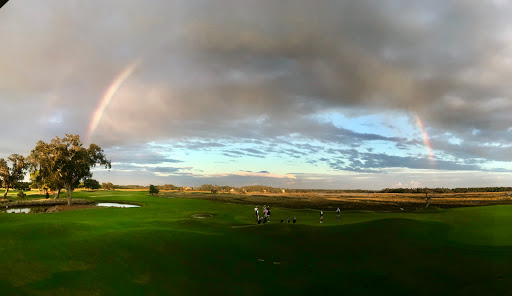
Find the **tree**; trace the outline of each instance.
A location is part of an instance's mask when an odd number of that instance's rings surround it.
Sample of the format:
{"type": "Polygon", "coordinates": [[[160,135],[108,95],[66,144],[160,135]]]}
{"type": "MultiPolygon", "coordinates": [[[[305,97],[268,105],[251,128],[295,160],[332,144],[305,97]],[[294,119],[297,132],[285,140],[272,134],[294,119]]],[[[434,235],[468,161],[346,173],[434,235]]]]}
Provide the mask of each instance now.
{"type": "Polygon", "coordinates": [[[24,199],[26,196],[26,195],[23,191],[19,191],[17,195],[20,199],[24,199]]]}
{"type": "Polygon", "coordinates": [[[8,193],[9,189],[14,187],[17,183],[23,180],[25,176],[25,172],[27,169],[27,164],[24,157],[21,155],[15,154],[11,154],[8,158],[12,165],[11,167],[8,166],[8,162],[4,159],[0,157],[0,176],[2,184],[5,189],[4,195],[4,199],[6,198],[8,193]]]}
{"type": "Polygon", "coordinates": [[[211,184],[204,184],[199,187],[199,191],[210,191],[214,189],[215,189],[213,185],[211,184]]]}
{"type": "Polygon", "coordinates": [[[46,184],[44,182],[39,170],[35,170],[35,171],[30,172],[30,180],[32,183],[31,188],[34,189],[38,189],[39,191],[44,188],[46,184]]]}
{"type": "Polygon", "coordinates": [[[73,190],[79,185],[80,180],[92,177],[91,168],[99,164],[103,166],[107,169],[111,169],[111,162],[107,160],[103,151],[97,144],[90,144],[89,148],[84,148],[82,143],[78,135],[67,134],[63,139],[56,137],[48,144],[40,140],[31,154],[33,164],[33,168],[38,168],[44,178],[51,180],[51,183],[55,185],[58,191],[63,188],[66,188],[68,204],[69,206],[72,202],[71,198],[73,190]]]}
{"type": "Polygon", "coordinates": [[[159,193],[159,189],[155,186],[154,185],[150,185],[149,189],[149,193],[152,195],[157,194],[159,193]]]}
{"type": "Polygon", "coordinates": [[[57,137],[49,143],[46,143],[40,140],[32,151],[28,159],[30,164],[31,176],[34,174],[34,178],[40,182],[45,191],[49,189],[55,190],[55,199],[58,198],[61,190],[64,186],[59,174],[58,166],[61,161],[62,156],[57,149],[60,139],[57,137]]]}
{"type": "Polygon", "coordinates": [[[113,183],[109,182],[104,183],[106,182],[102,183],[101,187],[103,188],[101,189],[108,190],[115,190],[114,187],[113,183]]]}
{"type": "Polygon", "coordinates": [[[93,189],[98,189],[100,188],[100,184],[97,180],[90,178],[85,178],[83,182],[83,184],[85,188],[95,190],[93,189]]]}
{"type": "Polygon", "coordinates": [[[20,182],[16,182],[13,187],[14,189],[27,191],[30,190],[31,184],[30,182],[18,181],[20,182]]]}
{"type": "Polygon", "coordinates": [[[176,190],[179,188],[172,184],[166,184],[160,187],[162,188],[160,189],[165,190],[176,190]]]}

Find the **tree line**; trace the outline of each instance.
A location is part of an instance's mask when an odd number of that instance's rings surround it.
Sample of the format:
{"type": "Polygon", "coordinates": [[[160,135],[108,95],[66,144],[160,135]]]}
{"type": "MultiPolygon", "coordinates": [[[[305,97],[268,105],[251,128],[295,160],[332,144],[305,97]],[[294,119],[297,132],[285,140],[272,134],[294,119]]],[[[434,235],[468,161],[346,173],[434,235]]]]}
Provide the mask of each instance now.
{"type": "Polygon", "coordinates": [[[30,178],[33,186],[44,189],[50,189],[55,191],[55,199],[59,196],[61,190],[65,189],[67,193],[68,206],[72,204],[72,192],[79,186],[81,182],[85,185],[86,182],[91,185],[90,181],[92,176],[91,169],[97,165],[103,166],[107,169],[111,169],[111,162],[107,160],[103,150],[97,144],[92,144],[87,148],[84,147],[78,135],[68,134],[62,138],[56,137],[48,143],[41,140],[37,142],[35,147],[27,157],[17,154],[10,155],[7,160],[0,158],[0,179],[2,184],[5,189],[4,198],[6,198],[9,189],[13,189],[22,184],[27,185],[22,183],[26,173],[30,171],[30,178]]]}
{"type": "Polygon", "coordinates": [[[444,193],[462,193],[485,192],[505,192],[512,191],[512,187],[468,187],[464,188],[386,188],[376,192],[385,193],[435,193],[439,194],[444,193]]]}
{"type": "MultiPolygon", "coordinates": [[[[420,188],[386,188],[379,190],[349,189],[299,189],[279,188],[262,185],[254,185],[238,187],[207,184],[200,185],[202,186],[192,188],[193,190],[204,191],[227,192],[246,193],[250,192],[265,193],[324,193],[328,194],[347,193],[416,193],[420,194],[429,193],[459,193],[482,192],[508,192],[512,191],[512,187],[478,187],[456,188],[430,188],[426,187],[420,188]]],[[[171,188],[175,189],[180,188],[173,185],[165,185],[166,189],[164,186],[156,186],[156,188],[167,190],[171,188]]]]}
{"type": "Polygon", "coordinates": [[[109,182],[104,182],[100,184],[97,180],[91,178],[87,178],[77,186],[79,187],[77,188],[82,188],[91,190],[100,189],[100,188],[104,190],[115,190],[115,186],[113,183],[109,182]]]}

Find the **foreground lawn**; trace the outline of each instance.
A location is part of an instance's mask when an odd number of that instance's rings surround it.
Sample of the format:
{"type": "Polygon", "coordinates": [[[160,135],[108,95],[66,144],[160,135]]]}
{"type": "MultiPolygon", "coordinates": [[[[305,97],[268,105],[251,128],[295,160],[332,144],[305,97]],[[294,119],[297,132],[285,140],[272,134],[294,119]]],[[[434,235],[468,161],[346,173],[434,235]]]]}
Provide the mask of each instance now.
{"type": "Polygon", "coordinates": [[[3,295],[217,295],[316,295],[327,292],[351,295],[375,294],[394,295],[434,295],[507,294],[512,288],[512,236],[509,229],[512,224],[512,205],[444,210],[431,209],[414,213],[345,212],[338,223],[333,212],[325,213],[323,224],[319,224],[319,211],[272,208],[272,223],[256,225],[253,215],[253,206],[183,198],[150,197],[146,192],[115,191],[75,192],[72,197],[103,201],[115,201],[141,204],[142,208],[99,208],[75,210],[49,214],[0,214],[0,290],[3,295]],[[297,216],[297,224],[278,223],[287,217],[297,216]],[[192,218],[195,213],[209,213],[213,217],[204,219],[192,218]]]}

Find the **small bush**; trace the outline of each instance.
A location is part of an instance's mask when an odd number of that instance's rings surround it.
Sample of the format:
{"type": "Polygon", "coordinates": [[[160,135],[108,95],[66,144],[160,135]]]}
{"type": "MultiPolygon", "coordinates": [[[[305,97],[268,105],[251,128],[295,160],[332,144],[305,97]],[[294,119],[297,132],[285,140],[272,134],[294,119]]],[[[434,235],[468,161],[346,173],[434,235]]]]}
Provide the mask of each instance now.
{"type": "Polygon", "coordinates": [[[159,193],[159,189],[155,186],[154,185],[150,185],[149,192],[152,195],[157,194],[159,193]]]}
{"type": "Polygon", "coordinates": [[[19,198],[24,199],[22,198],[26,197],[26,195],[23,191],[19,191],[17,195],[19,198]]]}

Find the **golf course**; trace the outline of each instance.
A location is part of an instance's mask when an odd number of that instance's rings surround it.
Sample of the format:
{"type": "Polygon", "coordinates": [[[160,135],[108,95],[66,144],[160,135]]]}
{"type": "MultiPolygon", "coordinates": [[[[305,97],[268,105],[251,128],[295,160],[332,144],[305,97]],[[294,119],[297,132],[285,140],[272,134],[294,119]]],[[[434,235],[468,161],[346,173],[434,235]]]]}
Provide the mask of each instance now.
{"type": "MultiPolygon", "coordinates": [[[[264,204],[246,204],[191,198],[184,194],[153,196],[144,191],[93,191],[75,191],[72,198],[100,202],[116,202],[142,206],[131,208],[97,207],[79,208],[51,213],[17,214],[0,212],[0,290],[3,295],[287,295],[321,295],[328,292],[349,295],[431,295],[507,294],[512,286],[512,206],[508,205],[443,209],[432,207],[409,212],[342,211],[339,223],[334,211],[324,211],[324,222],[319,224],[319,209],[272,207],[272,222],[257,225],[253,208],[264,204]],[[297,223],[279,222],[288,217],[297,217],[297,223]]],[[[34,191],[26,199],[45,198],[34,191]]],[[[16,199],[16,191],[9,193],[9,198],[16,199]]]]}

